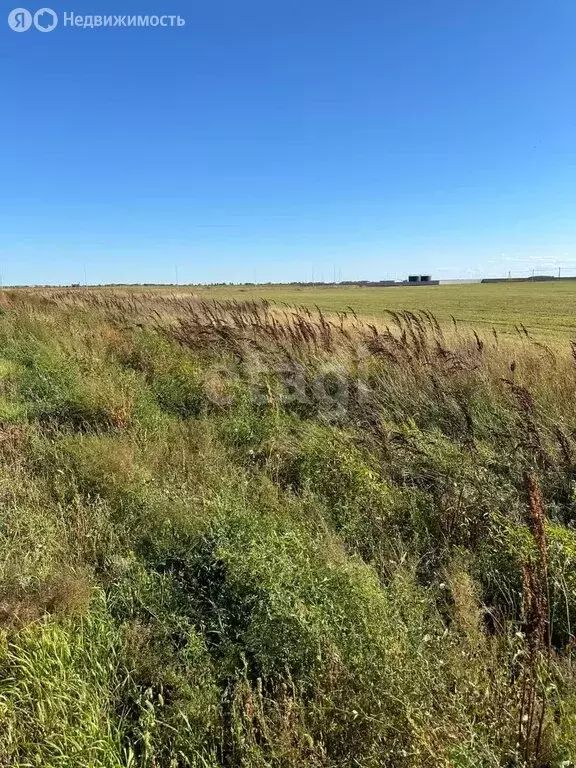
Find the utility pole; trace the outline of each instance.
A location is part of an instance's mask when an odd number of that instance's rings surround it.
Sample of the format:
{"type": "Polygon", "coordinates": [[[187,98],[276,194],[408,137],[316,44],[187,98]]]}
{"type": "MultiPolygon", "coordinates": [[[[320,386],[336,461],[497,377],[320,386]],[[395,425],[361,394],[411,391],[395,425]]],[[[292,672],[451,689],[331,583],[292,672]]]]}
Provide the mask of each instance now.
{"type": "Polygon", "coordinates": [[[179,275],[178,266],[176,263],[175,268],[175,283],[177,287],[179,284],[179,275]]]}

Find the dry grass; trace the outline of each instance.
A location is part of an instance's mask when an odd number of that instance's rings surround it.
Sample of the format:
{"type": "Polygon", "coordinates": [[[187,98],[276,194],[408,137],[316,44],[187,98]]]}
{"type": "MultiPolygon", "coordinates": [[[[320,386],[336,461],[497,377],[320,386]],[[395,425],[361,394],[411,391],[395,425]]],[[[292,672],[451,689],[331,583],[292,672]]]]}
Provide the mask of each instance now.
{"type": "Polygon", "coordinates": [[[372,322],[349,308],[329,314],[318,308],[145,292],[40,290],[1,293],[0,490],[3,558],[0,573],[0,764],[87,767],[274,766],[449,768],[555,766],[575,755],[572,660],[576,614],[574,478],[576,377],[571,347],[536,342],[520,324],[514,338],[441,321],[429,311],[392,310],[372,322]]]}

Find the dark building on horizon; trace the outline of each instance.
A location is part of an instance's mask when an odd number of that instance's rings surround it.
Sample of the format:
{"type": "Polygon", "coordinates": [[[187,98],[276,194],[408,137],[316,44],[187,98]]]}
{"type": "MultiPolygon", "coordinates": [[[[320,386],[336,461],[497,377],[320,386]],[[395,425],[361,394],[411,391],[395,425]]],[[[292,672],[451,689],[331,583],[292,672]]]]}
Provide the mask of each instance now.
{"type": "Polygon", "coordinates": [[[409,275],[408,279],[404,284],[415,285],[420,285],[424,284],[429,285],[438,285],[440,281],[433,281],[431,275],[409,275]]]}

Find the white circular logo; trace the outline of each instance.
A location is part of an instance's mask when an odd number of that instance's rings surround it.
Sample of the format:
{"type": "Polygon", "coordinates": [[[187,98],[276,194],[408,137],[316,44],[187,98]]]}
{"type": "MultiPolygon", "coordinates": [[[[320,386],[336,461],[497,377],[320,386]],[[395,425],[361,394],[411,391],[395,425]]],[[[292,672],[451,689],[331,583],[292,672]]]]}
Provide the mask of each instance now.
{"type": "Polygon", "coordinates": [[[49,8],[42,8],[35,13],[34,18],[34,24],[37,29],[42,32],[50,32],[54,30],[58,24],[58,17],[55,11],[49,8]]]}
{"type": "Polygon", "coordinates": [[[8,23],[11,29],[16,32],[25,32],[29,30],[32,25],[32,14],[26,9],[22,8],[18,8],[11,11],[8,16],[8,23]]]}

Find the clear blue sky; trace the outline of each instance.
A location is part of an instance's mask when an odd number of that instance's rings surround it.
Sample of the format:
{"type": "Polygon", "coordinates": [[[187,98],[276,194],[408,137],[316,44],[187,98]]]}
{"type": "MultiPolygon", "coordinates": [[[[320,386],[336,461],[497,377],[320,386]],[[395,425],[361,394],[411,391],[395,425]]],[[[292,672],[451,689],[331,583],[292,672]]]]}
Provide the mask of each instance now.
{"type": "Polygon", "coordinates": [[[182,14],[188,25],[174,29],[57,29],[50,33],[10,31],[4,14],[0,28],[0,263],[4,283],[61,283],[88,282],[173,282],[177,263],[180,282],[323,279],[377,279],[425,270],[443,278],[563,268],[576,273],[576,3],[572,0],[353,0],[205,0],[201,2],[96,0],[51,6],[60,14],[182,14]]]}

